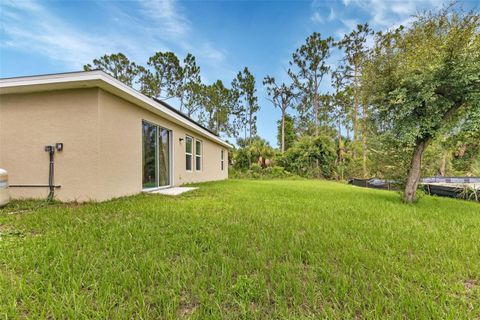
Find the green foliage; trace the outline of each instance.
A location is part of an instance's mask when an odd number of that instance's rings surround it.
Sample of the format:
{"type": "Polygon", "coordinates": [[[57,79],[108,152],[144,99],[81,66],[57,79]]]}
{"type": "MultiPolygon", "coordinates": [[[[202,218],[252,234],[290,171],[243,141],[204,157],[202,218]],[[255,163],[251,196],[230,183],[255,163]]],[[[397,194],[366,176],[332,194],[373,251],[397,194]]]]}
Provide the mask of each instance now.
{"type": "Polygon", "coordinates": [[[286,170],[303,177],[327,178],[332,178],[334,175],[334,162],[336,157],[335,146],[331,138],[323,136],[315,137],[307,136],[303,136],[289,149],[288,149],[278,161],[286,170]]]}
{"type": "Polygon", "coordinates": [[[475,166],[480,159],[480,141],[476,141],[478,142],[466,145],[461,144],[453,154],[452,160],[452,167],[454,171],[461,172],[465,172],[473,176],[475,171],[475,166]]]}
{"type": "Polygon", "coordinates": [[[403,145],[414,145],[419,141],[432,139],[443,130],[451,129],[460,124],[467,114],[478,114],[480,110],[480,38],[479,34],[480,20],[478,14],[471,13],[465,14],[447,10],[436,14],[428,14],[417,18],[409,28],[400,28],[377,36],[376,45],[371,55],[363,81],[372,103],[376,107],[379,123],[403,145]]]}
{"type": "Polygon", "coordinates": [[[321,34],[317,32],[313,32],[305,41],[292,55],[292,59],[289,64],[291,68],[288,73],[292,80],[300,98],[297,108],[299,115],[298,119],[300,123],[300,133],[304,133],[313,126],[313,133],[318,136],[319,130],[319,121],[322,117],[322,114],[328,113],[321,101],[321,95],[320,88],[323,78],[330,70],[330,66],[327,61],[331,54],[330,50],[333,44],[333,38],[329,37],[322,39],[321,34]]]}
{"type": "Polygon", "coordinates": [[[438,12],[428,13],[417,16],[408,28],[401,27],[383,34],[378,32],[374,47],[365,66],[362,76],[362,85],[373,109],[377,126],[383,134],[390,135],[391,141],[395,141],[398,148],[413,148],[403,199],[407,202],[414,201],[418,182],[422,173],[422,158],[429,145],[440,136],[460,130],[470,116],[477,118],[480,113],[480,14],[473,12],[465,13],[450,7],[438,12]]]}
{"type": "Polygon", "coordinates": [[[196,58],[192,54],[188,53],[184,59],[183,63],[183,67],[181,69],[181,80],[178,86],[176,91],[176,95],[180,101],[180,111],[183,112],[185,108],[185,113],[190,117],[198,110],[202,107],[202,101],[201,96],[202,90],[202,86],[200,74],[200,67],[196,63],[196,58]]]}
{"type": "Polygon", "coordinates": [[[109,74],[115,78],[129,86],[132,86],[135,79],[140,71],[139,66],[134,63],[128,59],[125,55],[121,53],[105,55],[98,59],[94,59],[92,64],[88,64],[84,65],[84,70],[86,71],[99,69],[109,74]]]}
{"type": "Polygon", "coordinates": [[[480,176],[480,156],[479,156],[472,162],[471,166],[471,170],[472,176],[480,176]]]}
{"type": "Polygon", "coordinates": [[[239,170],[243,170],[250,169],[253,164],[256,164],[262,167],[267,167],[267,160],[272,160],[274,155],[274,150],[267,141],[257,136],[245,139],[241,138],[236,141],[239,146],[239,148],[235,150],[233,159],[234,163],[234,167],[239,170]]]}
{"type": "Polygon", "coordinates": [[[276,165],[272,166],[268,166],[264,168],[257,164],[253,164],[249,169],[238,169],[234,167],[229,171],[229,178],[254,179],[288,179],[290,180],[295,179],[299,179],[300,177],[285,170],[285,168],[276,165]]]}
{"type": "Polygon", "coordinates": [[[287,111],[297,96],[294,91],[294,84],[287,85],[286,83],[277,84],[275,78],[270,76],[264,78],[263,83],[266,88],[268,98],[273,104],[275,108],[279,108],[281,111],[281,120],[279,121],[278,138],[278,144],[282,153],[289,147],[293,141],[291,135],[291,131],[287,132],[287,130],[294,130],[293,127],[293,119],[288,115],[287,111]],[[292,126],[287,129],[287,125],[292,126]],[[290,123],[286,124],[288,120],[290,123]],[[290,135],[288,138],[287,134],[290,135]],[[287,144],[289,144],[287,148],[287,144]]]}
{"type": "Polygon", "coordinates": [[[152,57],[151,56],[146,64],[151,68],[149,69],[141,67],[141,75],[140,79],[141,85],[141,92],[148,96],[158,98],[165,99],[173,97],[178,94],[178,89],[181,83],[182,77],[182,69],[178,57],[172,52],[157,52],[152,57]]]}
{"type": "MultiPolygon", "coordinates": [[[[289,115],[285,115],[285,138],[284,136],[285,142],[285,147],[284,145],[285,150],[288,150],[295,142],[297,138],[296,132],[295,129],[294,119],[293,117],[289,115]]],[[[282,136],[282,120],[278,120],[280,121],[277,121],[277,139],[279,147],[281,147],[282,136]]]]}
{"type": "Polygon", "coordinates": [[[237,99],[236,109],[234,112],[236,116],[236,128],[243,128],[245,138],[251,138],[255,136],[257,128],[256,125],[257,118],[256,114],[260,109],[257,96],[256,97],[255,77],[251,73],[246,66],[243,71],[239,72],[236,77],[232,82],[232,91],[234,92],[237,99]]]}
{"type": "Polygon", "coordinates": [[[205,85],[202,87],[201,98],[201,102],[204,108],[200,115],[200,121],[209,129],[218,134],[221,132],[230,133],[232,129],[229,120],[231,114],[232,94],[230,90],[224,86],[221,80],[218,80],[211,85],[205,85]]]}

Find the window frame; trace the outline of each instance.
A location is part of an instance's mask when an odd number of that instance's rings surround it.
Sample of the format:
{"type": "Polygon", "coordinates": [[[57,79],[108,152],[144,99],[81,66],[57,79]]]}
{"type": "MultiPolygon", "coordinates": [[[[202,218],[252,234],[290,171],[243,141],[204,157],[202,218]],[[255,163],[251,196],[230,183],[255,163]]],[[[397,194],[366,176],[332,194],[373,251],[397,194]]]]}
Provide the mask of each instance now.
{"type": "Polygon", "coordinates": [[[174,169],[173,154],[173,131],[170,129],[162,126],[150,120],[142,119],[141,123],[142,137],[142,190],[155,190],[172,187],[173,183],[173,173],[174,169]],[[144,179],[144,151],[145,153],[143,139],[144,132],[143,132],[145,124],[150,126],[155,127],[156,131],[155,138],[155,162],[156,186],[152,187],[145,187],[143,179],[144,179]],[[168,159],[167,163],[168,169],[168,184],[160,186],[160,168],[159,164],[160,158],[160,134],[161,130],[166,130],[168,133],[167,137],[168,149],[168,159]]]}
{"type": "Polygon", "coordinates": [[[142,119],[141,125],[142,127],[142,190],[150,189],[154,189],[158,188],[159,184],[158,169],[158,125],[148,121],[142,119]],[[154,166],[155,182],[154,180],[155,185],[146,187],[145,184],[145,143],[144,139],[145,131],[144,132],[146,125],[155,130],[154,147],[154,166]]]}
{"type": "Polygon", "coordinates": [[[192,172],[193,170],[193,165],[194,147],[194,138],[190,136],[186,135],[185,138],[185,170],[188,172],[192,172]],[[187,140],[190,139],[191,141],[191,153],[187,152],[187,140]],[[189,160],[190,165],[190,169],[187,168],[187,162],[188,164],[187,157],[188,156],[190,156],[190,162],[189,160]]]}
{"type": "Polygon", "coordinates": [[[198,139],[195,139],[195,156],[194,154],[195,160],[195,171],[200,172],[203,170],[203,141],[198,139]],[[200,160],[200,168],[197,168],[197,158],[201,159],[200,160]],[[200,154],[197,154],[198,148],[197,143],[201,144],[200,145],[200,154]]]}
{"type": "Polygon", "coordinates": [[[221,149],[221,171],[224,171],[224,161],[225,163],[224,157],[225,159],[224,154],[224,149],[221,149]]]}

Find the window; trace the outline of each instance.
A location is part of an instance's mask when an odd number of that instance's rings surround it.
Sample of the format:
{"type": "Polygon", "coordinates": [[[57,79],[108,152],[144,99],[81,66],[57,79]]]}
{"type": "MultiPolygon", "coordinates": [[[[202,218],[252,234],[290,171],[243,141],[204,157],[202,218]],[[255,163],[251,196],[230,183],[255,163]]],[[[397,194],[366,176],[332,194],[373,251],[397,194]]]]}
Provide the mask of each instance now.
{"type": "Polygon", "coordinates": [[[170,185],[170,140],[171,132],[167,129],[158,126],[152,123],[143,120],[142,125],[142,130],[143,150],[142,155],[143,159],[143,187],[144,189],[166,186],[170,185]]]}
{"type": "Polygon", "coordinates": [[[186,136],[185,142],[186,142],[185,146],[186,160],[186,170],[188,171],[192,171],[192,163],[193,157],[192,159],[193,149],[193,138],[188,136],[186,136]]]}
{"type": "Polygon", "coordinates": [[[154,125],[144,121],[142,125],[143,137],[143,188],[149,188],[158,187],[158,178],[157,174],[158,170],[157,163],[157,127],[154,125]]]}
{"type": "Polygon", "coordinates": [[[158,151],[158,155],[159,159],[158,163],[159,171],[159,186],[165,186],[170,185],[170,131],[164,128],[158,127],[159,144],[158,151]]]}
{"type": "Polygon", "coordinates": [[[221,150],[221,169],[223,172],[224,168],[224,150],[221,150]]]}
{"type": "Polygon", "coordinates": [[[202,141],[196,140],[195,143],[195,170],[197,171],[201,171],[202,169],[202,141]]]}

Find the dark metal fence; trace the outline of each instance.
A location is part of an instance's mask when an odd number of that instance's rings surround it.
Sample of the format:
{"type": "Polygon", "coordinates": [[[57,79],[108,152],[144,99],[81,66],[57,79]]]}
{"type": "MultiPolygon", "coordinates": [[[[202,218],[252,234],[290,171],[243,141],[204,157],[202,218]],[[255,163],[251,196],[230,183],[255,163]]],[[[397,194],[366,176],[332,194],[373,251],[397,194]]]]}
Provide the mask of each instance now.
{"type": "Polygon", "coordinates": [[[467,183],[476,183],[480,184],[480,177],[425,177],[427,178],[423,178],[419,181],[422,183],[456,183],[460,184],[467,183]]]}
{"type": "Polygon", "coordinates": [[[357,186],[371,188],[389,190],[396,190],[400,189],[400,184],[398,181],[394,180],[388,180],[373,178],[368,179],[350,178],[347,183],[357,186]]]}
{"type": "Polygon", "coordinates": [[[472,188],[467,187],[442,185],[424,184],[423,183],[422,187],[424,191],[431,195],[435,195],[439,196],[464,199],[469,200],[480,201],[480,190],[476,190],[472,188]]]}
{"type": "MultiPolygon", "coordinates": [[[[476,190],[468,186],[448,185],[449,184],[480,184],[480,177],[427,177],[420,180],[421,188],[430,195],[434,195],[446,197],[457,198],[468,200],[480,201],[480,190],[476,190]],[[436,185],[439,183],[444,185],[436,185]]],[[[361,187],[390,190],[398,190],[402,189],[402,183],[397,180],[391,180],[372,178],[365,179],[355,178],[347,179],[349,184],[361,187]]]]}

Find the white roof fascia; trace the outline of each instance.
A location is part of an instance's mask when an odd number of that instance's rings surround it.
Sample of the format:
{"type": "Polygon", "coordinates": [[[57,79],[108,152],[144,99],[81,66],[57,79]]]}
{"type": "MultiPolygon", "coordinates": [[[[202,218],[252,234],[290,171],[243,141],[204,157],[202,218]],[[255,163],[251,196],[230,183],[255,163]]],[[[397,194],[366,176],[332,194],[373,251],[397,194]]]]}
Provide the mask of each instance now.
{"type": "Polygon", "coordinates": [[[32,86],[40,86],[37,91],[56,90],[62,84],[77,84],[77,87],[90,87],[99,87],[118,96],[122,97],[122,93],[128,95],[127,99],[136,104],[151,111],[188,128],[193,131],[227,148],[231,148],[232,146],[218,137],[166,107],[160,103],[148,97],[100,70],[88,71],[67,73],[43,75],[27,77],[8,78],[0,79],[0,94],[6,94],[10,93],[10,89],[17,89],[13,92],[20,92],[17,88],[23,88],[27,89],[32,86]]]}

